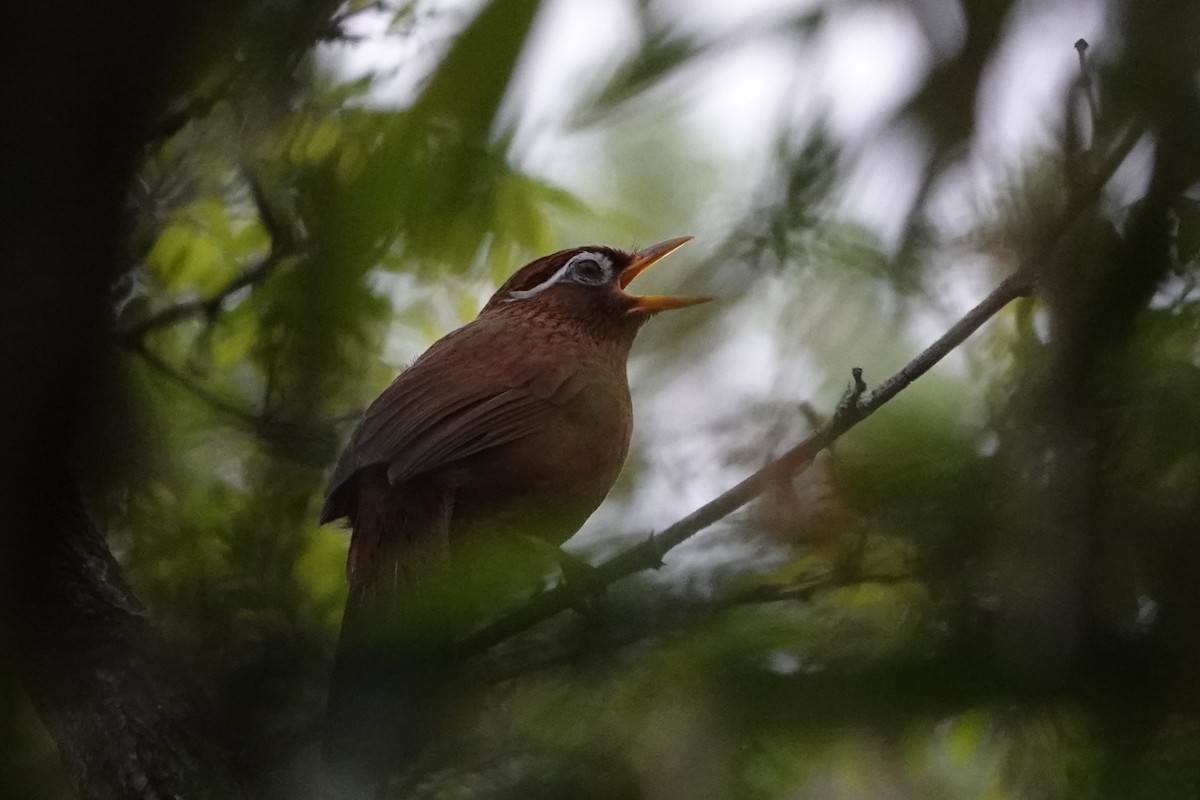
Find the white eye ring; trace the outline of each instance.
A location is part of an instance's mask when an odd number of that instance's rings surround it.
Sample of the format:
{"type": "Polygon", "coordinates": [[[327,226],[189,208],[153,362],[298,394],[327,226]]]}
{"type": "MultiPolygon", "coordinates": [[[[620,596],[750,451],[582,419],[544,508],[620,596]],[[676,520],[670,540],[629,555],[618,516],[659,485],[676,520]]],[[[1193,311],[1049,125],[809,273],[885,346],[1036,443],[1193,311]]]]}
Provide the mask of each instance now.
{"type": "Polygon", "coordinates": [[[567,274],[574,282],[585,285],[600,285],[611,279],[612,271],[611,261],[602,254],[586,252],[578,255],[572,259],[568,267],[567,274]]]}

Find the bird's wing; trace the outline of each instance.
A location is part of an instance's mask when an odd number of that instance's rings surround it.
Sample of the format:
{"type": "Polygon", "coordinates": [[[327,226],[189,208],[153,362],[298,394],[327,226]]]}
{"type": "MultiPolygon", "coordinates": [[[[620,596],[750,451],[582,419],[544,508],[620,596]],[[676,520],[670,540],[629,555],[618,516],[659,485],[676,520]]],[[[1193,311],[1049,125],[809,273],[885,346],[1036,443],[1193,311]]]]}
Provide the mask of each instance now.
{"type": "Polygon", "coordinates": [[[549,366],[538,374],[512,375],[488,389],[481,389],[454,405],[454,410],[415,420],[403,417],[393,419],[385,437],[377,442],[382,448],[367,457],[386,459],[388,479],[395,484],[480,452],[528,436],[549,420],[555,405],[562,402],[561,390],[573,388],[569,381],[575,370],[567,366],[549,366]]]}
{"type": "Polygon", "coordinates": [[[525,437],[547,422],[558,407],[579,391],[578,366],[554,358],[537,359],[537,347],[531,347],[533,332],[505,339],[506,352],[496,353],[497,343],[486,328],[466,327],[437,343],[405,371],[369,406],[335,469],[322,519],[326,521],[344,514],[334,496],[359,470],[373,466],[384,466],[393,485],[477,453],[525,437]],[[513,352],[520,352],[520,359],[510,358],[513,352]]]}

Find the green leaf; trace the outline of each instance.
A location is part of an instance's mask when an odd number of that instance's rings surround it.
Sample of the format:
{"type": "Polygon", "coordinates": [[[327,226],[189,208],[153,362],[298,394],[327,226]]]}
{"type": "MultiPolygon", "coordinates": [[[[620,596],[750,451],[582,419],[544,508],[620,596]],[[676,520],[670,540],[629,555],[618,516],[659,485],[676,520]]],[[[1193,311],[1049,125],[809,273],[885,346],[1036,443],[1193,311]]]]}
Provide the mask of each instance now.
{"type": "Polygon", "coordinates": [[[341,130],[336,120],[326,119],[317,125],[308,136],[304,148],[304,156],[310,162],[316,163],[322,161],[331,154],[339,142],[341,130]]]}
{"type": "MultiPolygon", "coordinates": [[[[403,232],[407,246],[418,255],[445,256],[451,246],[456,254],[475,252],[488,228],[498,172],[503,166],[502,145],[494,140],[499,111],[539,3],[535,0],[493,0],[468,24],[452,44],[411,109],[404,114],[394,114],[378,136],[371,137],[372,150],[360,175],[345,187],[343,198],[331,204],[339,263],[365,270],[379,256],[379,250],[403,232]]],[[[461,258],[445,257],[445,261],[461,264],[461,258]]]]}
{"type": "Polygon", "coordinates": [[[194,202],[186,209],[186,215],[189,219],[193,219],[202,231],[215,239],[222,240],[227,239],[231,233],[229,210],[221,200],[210,197],[201,197],[194,202]]]}
{"type": "Polygon", "coordinates": [[[194,236],[193,230],[189,227],[177,224],[171,224],[163,229],[146,258],[147,267],[165,281],[171,275],[177,270],[180,263],[186,257],[194,236]]]}
{"type": "Polygon", "coordinates": [[[602,113],[642,93],[703,53],[705,48],[688,39],[681,38],[672,34],[654,33],[632,58],[624,64],[593,100],[594,110],[602,113]]]}
{"type": "Polygon", "coordinates": [[[269,234],[260,222],[256,221],[244,225],[238,229],[231,238],[230,244],[232,252],[243,259],[255,254],[264,252],[271,246],[271,239],[269,234]]]}
{"type": "Polygon", "coordinates": [[[972,710],[958,717],[947,735],[946,744],[951,759],[955,766],[961,768],[968,766],[980,749],[989,728],[989,717],[981,710],[972,710]]]}
{"type": "Polygon", "coordinates": [[[213,366],[223,369],[233,366],[248,355],[255,342],[259,332],[257,316],[252,304],[244,302],[234,309],[225,311],[212,332],[210,342],[210,352],[213,366]]]}

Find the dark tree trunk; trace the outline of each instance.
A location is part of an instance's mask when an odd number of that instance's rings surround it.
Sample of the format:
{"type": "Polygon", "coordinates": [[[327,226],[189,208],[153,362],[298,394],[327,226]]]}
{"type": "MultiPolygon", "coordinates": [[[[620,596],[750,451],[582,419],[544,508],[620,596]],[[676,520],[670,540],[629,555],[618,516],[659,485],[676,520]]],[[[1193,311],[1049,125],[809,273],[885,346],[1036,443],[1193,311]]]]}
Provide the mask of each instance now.
{"type": "Polygon", "coordinates": [[[88,798],[196,797],[227,786],[220,759],[200,745],[190,688],[164,660],[162,646],[125,582],[101,535],[88,521],[75,486],[66,477],[76,436],[87,423],[105,329],[108,288],[117,270],[123,197],[154,100],[179,57],[199,4],[188,0],[137,0],[119,5],[87,3],[23,3],[4,11],[0,54],[0,215],[5,233],[0,237],[0,503],[4,515],[0,549],[0,610],[7,625],[0,651],[11,662],[59,749],[81,796],[88,798]]]}
{"type": "Polygon", "coordinates": [[[22,681],[39,715],[56,740],[64,762],[83,798],[183,798],[205,796],[235,797],[222,754],[198,710],[204,707],[179,666],[172,663],[104,541],[68,483],[48,477],[28,486],[30,497],[52,511],[25,548],[13,631],[22,681]]]}

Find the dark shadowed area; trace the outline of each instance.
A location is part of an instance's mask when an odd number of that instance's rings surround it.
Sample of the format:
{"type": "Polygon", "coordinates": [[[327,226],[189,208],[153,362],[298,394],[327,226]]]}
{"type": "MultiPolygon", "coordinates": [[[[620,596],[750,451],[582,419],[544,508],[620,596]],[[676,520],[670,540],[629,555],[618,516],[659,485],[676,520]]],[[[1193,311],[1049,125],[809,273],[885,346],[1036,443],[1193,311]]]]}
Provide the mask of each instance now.
{"type": "Polygon", "coordinates": [[[67,2],[4,12],[0,266],[0,798],[403,798],[424,799],[1193,798],[1200,789],[1200,4],[1178,0],[758,0],[752,3],[558,0],[227,0],[217,3],[132,1],[117,9],[67,2]],[[520,266],[562,248],[596,244],[630,250],[688,233],[696,239],[637,282],[640,293],[714,295],[719,301],[650,320],[629,360],[635,419],[631,452],[611,494],[560,555],[519,538],[463,544],[408,621],[438,641],[417,726],[402,726],[406,757],[374,757],[371,778],[331,774],[321,750],[326,694],[346,596],[346,530],[317,522],[330,469],[365,406],[432,342],[466,322],[520,266]]]}

